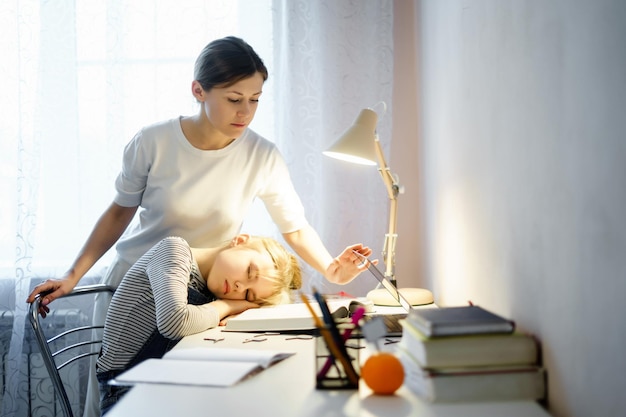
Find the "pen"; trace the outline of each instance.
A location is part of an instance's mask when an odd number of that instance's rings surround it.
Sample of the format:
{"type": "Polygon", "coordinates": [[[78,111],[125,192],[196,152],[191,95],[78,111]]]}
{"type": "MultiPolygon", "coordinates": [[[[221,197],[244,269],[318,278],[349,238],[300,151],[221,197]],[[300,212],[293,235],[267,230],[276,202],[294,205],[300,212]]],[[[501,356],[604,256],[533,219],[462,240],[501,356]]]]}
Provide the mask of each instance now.
{"type": "MultiPolygon", "coordinates": [[[[348,340],[351,334],[356,327],[359,321],[363,316],[365,312],[365,308],[362,306],[352,313],[351,322],[354,326],[346,329],[342,335],[342,338],[344,342],[348,340]]],[[[327,374],[328,370],[329,370],[333,363],[332,357],[329,357],[324,365],[321,369],[318,374],[322,377],[327,374]]]]}
{"type": "Polygon", "coordinates": [[[358,324],[359,320],[364,316],[366,310],[364,306],[360,306],[352,313],[351,320],[352,327],[345,329],[344,334],[343,332],[342,338],[344,342],[347,341],[358,324]]]}
{"type": "Polygon", "coordinates": [[[335,359],[339,360],[343,366],[349,380],[354,385],[358,384],[358,376],[351,362],[346,350],[345,344],[338,330],[323,296],[314,289],[313,295],[317,300],[321,310],[323,318],[330,334],[331,341],[336,347],[338,355],[335,359]]]}
{"type": "Polygon", "coordinates": [[[325,327],[316,313],[313,309],[305,295],[301,293],[300,296],[302,300],[310,312],[313,318],[314,322],[316,326],[320,331],[329,350],[331,354],[328,358],[327,362],[324,366],[325,370],[324,372],[320,371],[317,376],[317,379],[322,379],[328,371],[330,367],[334,362],[334,358],[339,358],[339,352],[336,345],[332,339],[331,335],[325,327]],[[328,367],[326,366],[328,363],[328,367]]]}

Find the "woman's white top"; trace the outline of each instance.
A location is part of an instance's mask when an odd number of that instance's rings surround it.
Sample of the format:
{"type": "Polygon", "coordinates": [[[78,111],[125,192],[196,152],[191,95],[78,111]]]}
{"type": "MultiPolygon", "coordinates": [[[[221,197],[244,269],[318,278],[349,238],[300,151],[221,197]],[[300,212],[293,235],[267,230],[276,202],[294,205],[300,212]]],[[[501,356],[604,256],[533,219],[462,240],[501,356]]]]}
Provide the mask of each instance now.
{"type": "Polygon", "coordinates": [[[136,134],[124,150],[122,170],[117,177],[115,203],[127,207],[140,206],[137,215],[117,244],[118,255],[129,264],[133,263],[155,244],[167,236],[181,236],[193,247],[211,247],[226,242],[239,233],[242,224],[255,198],[260,198],[282,234],[299,230],[307,225],[302,203],[294,188],[284,159],[274,144],[249,129],[222,150],[201,150],[192,146],[184,136],[180,123],[180,117],[146,127],[136,134]]]}

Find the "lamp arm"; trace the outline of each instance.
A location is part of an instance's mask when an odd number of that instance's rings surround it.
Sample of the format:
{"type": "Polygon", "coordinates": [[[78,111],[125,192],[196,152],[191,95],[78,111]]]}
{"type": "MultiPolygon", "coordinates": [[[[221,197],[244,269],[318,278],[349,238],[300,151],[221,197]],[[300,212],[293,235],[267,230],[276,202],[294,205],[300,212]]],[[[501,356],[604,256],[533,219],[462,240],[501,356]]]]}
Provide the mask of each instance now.
{"type": "Polygon", "coordinates": [[[391,173],[389,168],[385,160],[381,145],[379,139],[378,134],[376,134],[374,142],[375,142],[375,146],[376,154],[378,159],[379,171],[385,184],[390,200],[396,199],[399,192],[399,186],[391,173]]]}
{"type": "Polygon", "coordinates": [[[395,179],[386,163],[378,135],[376,133],[374,142],[379,165],[379,171],[387,189],[390,201],[389,226],[388,233],[386,234],[382,253],[383,255],[386,268],[385,275],[395,286],[396,283],[394,271],[395,263],[395,249],[397,237],[397,197],[400,191],[400,187],[395,179]]]}

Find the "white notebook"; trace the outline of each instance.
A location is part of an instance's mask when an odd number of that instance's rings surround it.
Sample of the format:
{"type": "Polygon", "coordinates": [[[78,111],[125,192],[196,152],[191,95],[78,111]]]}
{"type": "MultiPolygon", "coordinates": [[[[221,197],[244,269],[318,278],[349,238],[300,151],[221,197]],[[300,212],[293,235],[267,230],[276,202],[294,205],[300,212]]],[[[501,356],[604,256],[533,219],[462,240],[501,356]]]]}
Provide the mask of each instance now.
{"type": "Polygon", "coordinates": [[[193,385],[223,387],[231,386],[265,368],[294,354],[293,352],[287,352],[230,348],[199,348],[175,349],[169,352],[161,359],[148,359],[121,374],[109,383],[117,385],[133,385],[137,383],[150,383],[184,385],[193,385]]]}

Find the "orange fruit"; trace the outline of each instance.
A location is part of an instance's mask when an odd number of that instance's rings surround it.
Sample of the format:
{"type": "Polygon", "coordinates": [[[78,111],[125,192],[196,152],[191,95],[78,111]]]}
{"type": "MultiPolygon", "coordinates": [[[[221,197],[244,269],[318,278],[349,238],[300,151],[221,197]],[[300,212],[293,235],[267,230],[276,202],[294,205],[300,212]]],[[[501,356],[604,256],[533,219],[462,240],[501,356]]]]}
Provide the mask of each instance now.
{"type": "Polygon", "coordinates": [[[384,395],[391,395],[403,384],[404,378],[404,370],[401,362],[393,353],[387,352],[377,352],[367,359],[361,368],[361,377],[367,385],[375,394],[384,395]]]}

